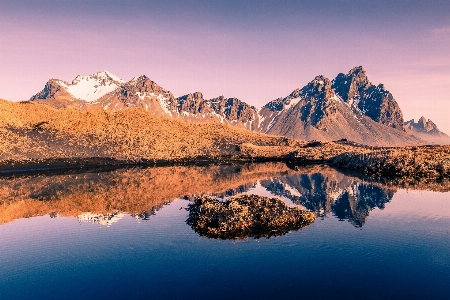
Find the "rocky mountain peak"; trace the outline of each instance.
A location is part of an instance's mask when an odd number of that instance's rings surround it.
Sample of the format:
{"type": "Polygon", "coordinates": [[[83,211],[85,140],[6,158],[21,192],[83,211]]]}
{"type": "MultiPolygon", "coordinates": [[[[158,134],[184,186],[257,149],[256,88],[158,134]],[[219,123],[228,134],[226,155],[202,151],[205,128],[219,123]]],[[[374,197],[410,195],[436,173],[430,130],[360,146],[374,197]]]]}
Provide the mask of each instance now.
{"type": "Polygon", "coordinates": [[[210,100],[210,107],[214,110],[216,114],[224,116],[231,124],[239,122],[243,124],[243,127],[250,129],[254,129],[257,125],[255,121],[258,117],[255,107],[249,105],[241,100],[237,98],[227,98],[223,96],[218,97],[210,100]]]}
{"type": "Polygon", "coordinates": [[[330,80],[322,75],[318,75],[320,76],[317,76],[301,90],[301,96],[305,98],[318,98],[316,97],[325,98],[330,98],[334,96],[334,93],[332,89],[332,85],[330,80]]]}
{"type": "Polygon", "coordinates": [[[429,119],[427,120],[423,115],[418,121],[416,124],[413,119],[409,121],[405,122],[404,126],[411,130],[414,129],[420,132],[424,132],[428,133],[435,132],[440,132],[436,124],[429,119]]]}
{"type": "Polygon", "coordinates": [[[124,81],[110,73],[106,71],[101,71],[88,76],[78,75],[70,84],[64,81],[53,79],[49,81],[41,92],[31,97],[31,100],[42,99],[49,99],[47,98],[56,99],[72,100],[83,101],[93,103],[105,95],[113,91],[124,84],[124,81]]]}
{"type": "Polygon", "coordinates": [[[427,121],[425,117],[423,116],[418,120],[418,124],[423,126],[423,128],[425,128],[427,123],[427,121]]]}
{"type": "Polygon", "coordinates": [[[156,94],[163,94],[168,96],[170,94],[171,96],[171,93],[164,89],[145,75],[141,75],[136,77],[135,77],[124,85],[125,89],[126,90],[130,90],[135,93],[140,93],[138,94],[143,95],[147,93],[156,94]]]}
{"type": "Polygon", "coordinates": [[[403,130],[403,124],[404,122],[402,113],[397,103],[390,92],[385,89],[384,85],[380,84],[376,86],[369,81],[364,68],[361,66],[351,69],[347,74],[339,73],[332,83],[332,87],[338,96],[351,107],[361,112],[375,121],[382,124],[395,128],[403,130]]]}
{"type": "Polygon", "coordinates": [[[67,83],[61,80],[55,79],[50,79],[45,85],[42,91],[34,95],[30,98],[31,101],[35,100],[44,99],[54,99],[62,95],[66,97],[68,96],[67,89],[67,83]]]}
{"type": "Polygon", "coordinates": [[[438,129],[437,125],[429,119],[427,120],[423,115],[416,123],[414,119],[412,119],[404,123],[404,127],[406,131],[430,143],[435,144],[450,144],[450,137],[446,134],[442,132],[438,129]]]}
{"type": "Polygon", "coordinates": [[[347,74],[347,77],[355,78],[359,80],[360,81],[366,81],[367,79],[367,77],[365,69],[364,70],[363,66],[353,67],[347,74]]]}
{"type": "Polygon", "coordinates": [[[355,100],[358,100],[359,90],[369,87],[371,85],[368,79],[365,71],[363,67],[359,66],[354,68],[350,70],[347,74],[339,73],[332,83],[333,88],[336,92],[344,101],[352,105],[355,100]]]}
{"type": "Polygon", "coordinates": [[[178,104],[178,110],[181,112],[186,112],[191,114],[195,114],[202,113],[205,109],[206,103],[202,93],[200,92],[194,92],[196,93],[191,93],[177,98],[178,104]]]}

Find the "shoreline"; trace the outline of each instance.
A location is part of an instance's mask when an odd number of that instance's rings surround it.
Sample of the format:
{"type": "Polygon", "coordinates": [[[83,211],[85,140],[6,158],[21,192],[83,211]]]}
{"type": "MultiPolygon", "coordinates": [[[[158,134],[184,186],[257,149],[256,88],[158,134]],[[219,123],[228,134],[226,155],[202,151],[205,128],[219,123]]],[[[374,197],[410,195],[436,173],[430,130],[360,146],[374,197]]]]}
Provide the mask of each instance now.
{"type": "Polygon", "coordinates": [[[119,160],[108,158],[87,158],[65,159],[45,159],[37,160],[15,161],[11,160],[0,162],[0,177],[19,174],[30,174],[43,172],[64,171],[91,170],[99,169],[104,170],[112,170],[127,167],[153,167],[176,166],[199,166],[223,164],[223,165],[232,164],[237,164],[275,162],[283,162],[287,164],[302,165],[307,165],[320,164],[329,165],[329,161],[322,160],[294,161],[285,157],[272,157],[226,158],[213,158],[199,157],[201,158],[189,159],[161,160],[119,160]]]}
{"type": "MultiPolygon", "coordinates": [[[[430,167],[430,160],[419,161],[415,159],[408,162],[404,154],[405,148],[398,148],[378,149],[367,153],[351,152],[337,153],[333,155],[311,155],[318,150],[323,154],[327,151],[320,151],[320,147],[313,147],[315,151],[309,147],[301,150],[309,150],[307,156],[297,151],[292,152],[286,155],[275,156],[259,153],[255,155],[236,155],[217,157],[210,157],[202,156],[194,158],[162,159],[117,159],[105,157],[67,158],[54,158],[19,160],[6,160],[0,161],[0,177],[11,177],[31,174],[66,173],[77,172],[106,171],[124,168],[141,167],[192,166],[222,165],[273,162],[283,162],[291,168],[304,165],[326,165],[334,168],[342,172],[349,172],[372,178],[420,180],[427,179],[441,180],[450,178],[450,174],[448,166],[450,160],[446,159],[430,167]],[[392,150],[402,151],[402,155],[398,156],[386,153],[392,150]],[[383,151],[380,155],[377,151],[383,151]]],[[[260,149],[266,147],[256,147],[260,149]]]]}

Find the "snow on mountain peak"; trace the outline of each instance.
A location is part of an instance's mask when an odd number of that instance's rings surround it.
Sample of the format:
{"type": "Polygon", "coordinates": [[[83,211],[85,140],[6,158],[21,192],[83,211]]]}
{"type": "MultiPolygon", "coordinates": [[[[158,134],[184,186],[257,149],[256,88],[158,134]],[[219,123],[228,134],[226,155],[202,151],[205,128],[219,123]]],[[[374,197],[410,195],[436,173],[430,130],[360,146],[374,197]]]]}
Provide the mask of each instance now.
{"type": "Polygon", "coordinates": [[[125,83],[123,80],[107,71],[101,71],[87,76],[79,75],[73,80],[71,84],[66,87],[67,91],[74,97],[88,102],[92,102],[100,98],[106,94],[116,89],[120,86],[125,83]]]}

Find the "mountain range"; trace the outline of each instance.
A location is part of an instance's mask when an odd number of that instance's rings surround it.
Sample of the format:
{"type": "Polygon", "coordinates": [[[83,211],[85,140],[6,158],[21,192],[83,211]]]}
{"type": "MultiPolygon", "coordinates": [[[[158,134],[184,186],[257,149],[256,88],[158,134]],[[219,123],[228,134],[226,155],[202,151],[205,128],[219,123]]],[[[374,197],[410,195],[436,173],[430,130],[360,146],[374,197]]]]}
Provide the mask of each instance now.
{"type": "Polygon", "coordinates": [[[429,119],[427,120],[423,115],[416,123],[413,119],[404,123],[405,130],[413,135],[418,137],[430,143],[441,144],[450,144],[450,137],[446,134],[440,131],[434,122],[429,119]]]}
{"type": "Polygon", "coordinates": [[[106,71],[99,72],[89,76],[78,76],[70,83],[56,79],[49,80],[43,90],[31,97],[30,101],[42,103],[58,108],[72,107],[83,110],[102,109],[117,111],[132,107],[141,107],[157,115],[181,119],[191,122],[220,122],[268,134],[285,136],[303,140],[333,140],[346,139],[359,143],[377,146],[397,146],[436,143],[450,144],[450,137],[439,131],[432,121],[422,127],[433,130],[421,129],[412,121],[404,122],[401,109],[391,93],[381,84],[375,85],[370,82],[363,67],[355,67],[346,74],[340,73],[335,79],[331,80],[323,76],[317,76],[302,88],[297,88],[287,96],[276,99],[259,108],[252,106],[237,98],[227,98],[223,96],[205,100],[201,91],[177,97],[144,75],[138,76],[126,82],[106,71]]]}

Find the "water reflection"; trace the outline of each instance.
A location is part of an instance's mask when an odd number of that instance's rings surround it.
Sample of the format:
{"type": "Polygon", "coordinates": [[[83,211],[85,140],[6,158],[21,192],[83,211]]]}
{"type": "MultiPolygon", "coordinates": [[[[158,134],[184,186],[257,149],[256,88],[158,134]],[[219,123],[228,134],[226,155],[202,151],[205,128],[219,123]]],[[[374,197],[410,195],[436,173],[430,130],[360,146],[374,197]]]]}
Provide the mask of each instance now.
{"type": "MultiPolygon", "coordinates": [[[[109,226],[120,219],[125,214],[130,214],[138,220],[147,220],[159,210],[175,199],[193,200],[201,196],[208,195],[222,199],[244,193],[262,194],[279,197],[293,204],[300,205],[322,217],[334,215],[341,220],[348,220],[357,228],[365,224],[371,210],[376,208],[383,209],[392,198],[397,189],[396,185],[391,182],[381,182],[342,173],[330,167],[318,165],[293,168],[282,163],[265,163],[263,164],[196,166],[174,166],[168,167],[123,169],[104,172],[90,172],[73,174],[40,175],[24,177],[0,179],[0,224],[10,222],[16,219],[44,215],[52,217],[65,216],[76,217],[81,222],[90,222],[105,226],[109,226]]],[[[448,189],[448,185],[445,181],[415,185],[419,188],[448,189]]]]}
{"type": "Polygon", "coordinates": [[[391,200],[396,190],[393,188],[373,183],[367,183],[357,178],[344,175],[330,168],[322,168],[321,172],[305,174],[296,174],[290,175],[280,178],[272,178],[261,181],[261,185],[271,192],[275,195],[283,196],[291,200],[294,204],[299,204],[323,217],[331,213],[335,214],[340,220],[348,219],[354,226],[359,227],[363,226],[369,214],[370,210],[377,208],[383,209],[386,203],[391,200]]]}

